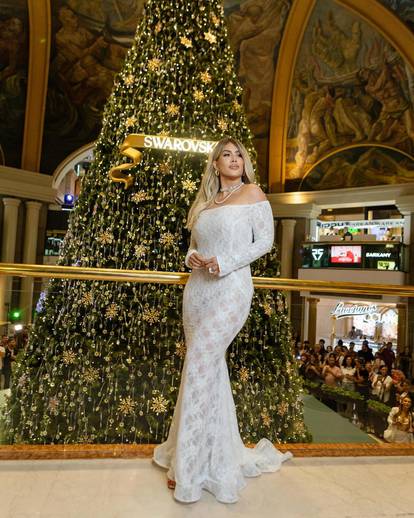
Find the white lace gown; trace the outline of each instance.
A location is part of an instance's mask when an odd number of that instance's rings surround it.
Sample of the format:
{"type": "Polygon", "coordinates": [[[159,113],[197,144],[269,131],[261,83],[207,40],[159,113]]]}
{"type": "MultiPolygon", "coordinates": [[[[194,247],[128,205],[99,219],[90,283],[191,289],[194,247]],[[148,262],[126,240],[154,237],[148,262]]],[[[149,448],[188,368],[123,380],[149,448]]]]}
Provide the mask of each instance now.
{"type": "Polygon", "coordinates": [[[184,290],[183,299],[183,320],[187,351],[184,362],[180,388],[167,441],[155,447],[153,459],[158,465],[168,469],[167,477],[176,481],[174,496],[176,500],[183,502],[194,502],[201,498],[202,488],[213,493],[219,502],[232,503],[238,501],[238,493],[246,484],[244,477],[254,477],[263,472],[273,472],[279,469],[283,461],[291,457],[291,453],[281,454],[267,438],[262,438],[254,448],[245,447],[240,436],[225,355],[227,349],[244,324],[249,314],[254,289],[249,264],[271,250],[274,238],[274,223],[270,203],[266,201],[245,205],[227,205],[202,211],[193,228],[190,247],[185,260],[188,267],[188,257],[196,250],[205,257],[216,256],[220,267],[220,276],[211,275],[206,269],[193,269],[184,290]]]}

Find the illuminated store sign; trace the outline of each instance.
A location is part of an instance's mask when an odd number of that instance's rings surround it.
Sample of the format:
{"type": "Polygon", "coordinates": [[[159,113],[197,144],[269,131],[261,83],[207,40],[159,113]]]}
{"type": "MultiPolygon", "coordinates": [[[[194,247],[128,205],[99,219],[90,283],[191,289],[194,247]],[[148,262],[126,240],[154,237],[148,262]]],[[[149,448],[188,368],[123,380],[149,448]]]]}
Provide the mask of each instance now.
{"type": "Polygon", "coordinates": [[[323,248],[316,248],[312,249],[312,256],[315,261],[320,261],[325,251],[325,249],[323,248]]]}
{"type": "Polygon", "coordinates": [[[372,258],[390,258],[391,256],[391,252],[366,252],[365,257],[372,258]]]}
{"type": "Polygon", "coordinates": [[[378,312],[378,306],[374,304],[369,305],[346,304],[343,302],[339,302],[336,306],[334,310],[331,311],[331,315],[339,319],[352,316],[363,315],[372,315],[378,312]]]}
{"type": "Polygon", "coordinates": [[[404,227],[404,219],[386,219],[382,220],[366,220],[344,221],[338,221],[324,222],[318,221],[317,224],[320,228],[327,228],[325,229],[351,227],[355,229],[358,228],[384,227],[389,228],[399,228],[404,227]]]}

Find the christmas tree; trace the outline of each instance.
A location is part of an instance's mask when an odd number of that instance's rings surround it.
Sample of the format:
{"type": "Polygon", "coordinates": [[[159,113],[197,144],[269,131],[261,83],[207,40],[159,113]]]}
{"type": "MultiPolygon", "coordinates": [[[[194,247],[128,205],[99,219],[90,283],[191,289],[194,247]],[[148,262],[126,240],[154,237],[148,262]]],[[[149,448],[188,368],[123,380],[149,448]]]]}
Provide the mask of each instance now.
{"type": "MultiPolygon", "coordinates": [[[[247,126],[241,103],[242,93],[235,74],[233,57],[228,44],[222,6],[218,0],[148,0],[132,46],[106,105],[94,160],[82,182],[82,192],[72,213],[59,261],[59,265],[78,265],[92,267],[185,272],[184,259],[189,237],[185,227],[187,213],[197,191],[206,160],[205,154],[174,150],[144,149],[132,168],[111,177],[127,176],[125,183],[114,182],[108,173],[121,163],[130,163],[119,151],[129,134],[161,135],[215,141],[227,134],[240,139],[254,155],[252,136],[247,126]]],[[[121,442],[156,443],[166,439],[178,391],[185,348],[181,310],[183,286],[52,279],[45,295],[39,303],[28,346],[16,363],[12,393],[6,412],[6,425],[10,441],[21,443],[121,442]]],[[[264,436],[275,442],[303,442],[307,438],[299,395],[301,388],[290,346],[290,328],[283,296],[272,290],[256,290],[249,321],[228,350],[228,361],[242,438],[248,443],[264,436]]],[[[253,264],[252,275],[276,276],[279,268],[275,251],[253,264]]]]}

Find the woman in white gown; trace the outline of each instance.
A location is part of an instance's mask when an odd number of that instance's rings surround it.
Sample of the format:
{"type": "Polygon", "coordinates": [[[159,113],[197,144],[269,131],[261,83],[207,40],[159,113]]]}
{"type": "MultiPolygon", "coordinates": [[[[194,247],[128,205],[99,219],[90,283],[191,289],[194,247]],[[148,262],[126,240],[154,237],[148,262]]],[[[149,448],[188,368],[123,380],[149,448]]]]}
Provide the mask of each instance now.
{"type": "Polygon", "coordinates": [[[240,436],[225,355],[227,349],[244,324],[249,314],[253,293],[250,263],[271,250],[274,238],[274,222],[270,205],[261,189],[254,182],[254,171],[246,149],[235,139],[225,138],[217,144],[210,155],[198,194],[188,216],[187,225],[192,231],[190,246],[185,261],[192,271],[183,293],[183,322],[187,349],[177,401],[167,441],[155,447],[153,459],[158,465],[168,469],[169,487],[175,488],[174,499],[183,502],[195,502],[200,498],[202,489],[210,490],[221,503],[232,503],[238,501],[238,493],[246,484],[244,477],[258,476],[262,472],[272,472],[279,469],[283,461],[291,457],[290,453],[280,453],[267,438],[262,438],[253,449],[245,447],[240,436]]]}

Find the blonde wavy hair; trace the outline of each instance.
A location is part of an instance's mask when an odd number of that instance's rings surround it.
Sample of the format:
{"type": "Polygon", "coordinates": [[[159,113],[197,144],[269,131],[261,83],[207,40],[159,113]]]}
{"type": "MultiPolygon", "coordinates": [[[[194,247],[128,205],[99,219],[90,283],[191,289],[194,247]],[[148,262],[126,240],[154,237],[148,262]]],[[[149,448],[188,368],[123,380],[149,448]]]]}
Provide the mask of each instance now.
{"type": "Polygon", "coordinates": [[[244,165],[244,169],[242,179],[243,183],[255,183],[255,172],[248,152],[242,143],[233,137],[225,137],[215,144],[215,146],[208,156],[207,164],[201,180],[200,188],[192,205],[188,214],[186,228],[191,230],[201,212],[211,203],[219,191],[220,187],[220,177],[215,175],[213,163],[219,158],[225,147],[228,143],[234,144],[239,151],[243,159],[244,165]]]}

